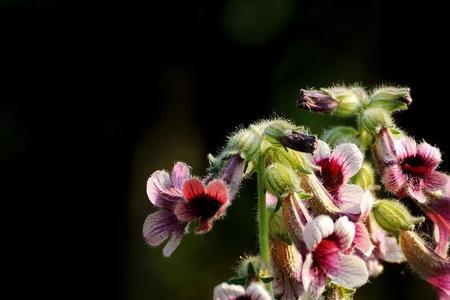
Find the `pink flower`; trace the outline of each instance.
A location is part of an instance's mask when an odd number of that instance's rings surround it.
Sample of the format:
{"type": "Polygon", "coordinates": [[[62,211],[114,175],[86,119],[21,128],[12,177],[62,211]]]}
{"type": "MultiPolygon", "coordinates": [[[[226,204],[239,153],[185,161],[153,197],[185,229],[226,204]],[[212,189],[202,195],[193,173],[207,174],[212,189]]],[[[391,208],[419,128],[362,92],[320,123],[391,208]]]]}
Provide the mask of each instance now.
{"type": "Polygon", "coordinates": [[[159,210],[150,214],[145,221],[143,229],[143,234],[146,241],[150,246],[158,246],[169,238],[169,240],[162,251],[165,256],[170,256],[180,243],[183,236],[188,228],[189,222],[198,218],[200,221],[200,226],[195,230],[199,233],[203,233],[210,230],[213,222],[224,214],[225,210],[229,203],[229,198],[226,184],[221,180],[213,180],[205,187],[204,183],[196,178],[192,178],[188,166],[181,162],[179,162],[174,165],[171,175],[164,171],[155,171],[150,177],[147,182],[147,194],[152,204],[159,208],[159,210]]]}
{"type": "Polygon", "coordinates": [[[355,225],[345,216],[340,218],[334,223],[330,217],[325,215],[321,215],[306,224],[302,233],[302,237],[308,251],[302,269],[302,282],[305,289],[312,297],[317,298],[321,295],[326,286],[327,277],[336,284],[346,288],[355,288],[361,286],[367,282],[368,278],[368,271],[365,263],[360,257],[348,253],[351,249],[352,244],[355,237],[355,225]]]}
{"type": "Polygon", "coordinates": [[[382,169],[382,180],[387,190],[400,198],[409,196],[421,203],[425,203],[427,199],[424,193],[438,190],[444,187],[447,183],[447,176],[436,170],[441,161],[441,155],[439,150],[424,142],[418,145],[415,141],[408,137],[404,137],[394,140],[389,129],[383,128],[379,133],[374,148],[374,154],[379,165],[382,169]]]}
{"type": "Polygon", "coordinates": [[[225,283],[220,284],[214,288],[213,296],[213,300],[271,300],[271,297],[263,285],[257,282],[252,282],[246,289],[242,286],[225,283]]]}
{"type": "Polygon", "coordinates": [[[348,143],[338,145],[332,152],[327,144],[319,139],[317,148],[312,157],[313,161],[321,168],[316,172],[316,176],[321,180],[322,184],[330,195],[332,200],[337,207],[341,209],[342,213],[354,220],[364,220],[370,211],[373,203],[373,198],[370,192],[366,192],[360,187],[356,185],[348,183],[349,179],[355,175],[360,169],[364,159],[362,154],[356,145],[348,143]]]}

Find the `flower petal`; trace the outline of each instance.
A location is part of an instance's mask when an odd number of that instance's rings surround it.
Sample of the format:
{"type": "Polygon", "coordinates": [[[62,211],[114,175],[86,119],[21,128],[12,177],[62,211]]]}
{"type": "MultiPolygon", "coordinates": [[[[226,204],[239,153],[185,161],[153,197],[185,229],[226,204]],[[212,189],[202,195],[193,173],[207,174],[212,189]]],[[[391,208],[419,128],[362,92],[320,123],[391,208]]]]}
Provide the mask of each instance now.
{"type": "Polygon", "coordinates": [[[317,162],[330,157],[331,153],[330,149],[328,145],[328,144],[321,140],[317,140],[317,147],[313,154],[314,161],[317,162]]]}
{"type": "Polygon", "coordinates": [[[144,223],[143,230],[143,234],[146,241],[150,246],[155,246],[159,245],[171,235],[176,235],[173,237],[173,241],[169,241],[170,245],[166,247],[164,251],[164,255],[169,256],[178,245],[181,238],[186,227],[187,223],[178,221],[174,214],[170,211],[164,210],[160,210],[149,215],[146,219],[144,223]]]}
{"type": "Polygon", "coordinates": [[[355,238],[353,242],[355,246],[363,255],[367,257],[371,255],[374,248],[374,246],[370,240],[370,236],[366,227],[363,222],[359,222],[355,223],[355,238]]]}
{"type": "Polygon", "coordinates": [[[303,240],[305,244],[310,251],[314,250],[319,243],[325,238],[329,236],[333,233],[334,229],[334,225],[333,221],[329,216],[325,215],[321,215],[306,224],[304,229],[302,233],[303,240]]]}
{"type": "Polygon", "coordinates": [[[319,298],[325,289],[326,285],[326,274],[318,267],[313,264],[312,254],[308,253],[303,264],[302,271],[302,281],[304,288],[310,296],[315,299],[319,298]]]}
{"type": "Polygon", "coordinates": [[[450,197],[443,197],[441,198],[432,198],[429,203],[425,206],[425,210],[428,217],[432,220],[435,225],[436,233],[436,239],[437,243],[435,251],[436,253],[445,258],[447,258],[448,254],[448,249],[450,241],[450,197]]]}
{"type": "Polygon", "coordinates": [[[234,285],[226,283],[221,283],[214,288],[213,297],[214,300],[227,300],[234,299],[245,294],[245,288],[239,285],[234,285]]]}
{"type": "Polygon", "coordinates": [[[396,195],[400,193],[404,187],[407,181],[407,179],[400,166],[395,164],[387,168],[386,169],[384,174],[382,178],[382,180],[387,191],[391,192],[396,195]]]}
{"type": "Polygon", "coordinates": [[[183,202],[179,202],[175,207],[174,212],[176,216],[180,221],[189,222],[198,217],[195,211],[189,203],[183,202]]]}
{"type": "Polygon", "coordinates": [[[447,185],[448,179],[447,175],[443,173],[435,171],[432,171],[425,174],[422,183],[425,189],[429,191],[435,191],[443,188],[447,185]]]}
{"type": "Polygon", "coordinates": [[[422,188],[420,183],[409,182],[408,185],[407,191],[409,196],[414,199],[418,201],[420,203],[426,203],[427,199],[427,198],[424,193],[423,194],[422,188]]]}
{"type": "Polygon", "coordinates": [[[175,202],[180,201],[181,193],[174,188],[171,180],[169,175],[166,171],[158,170],[151,175],[147,181],[146,189],[148,197],[152,204],[158,207],[163,208],[168,208],[174,205],[175,202]]]}
{"type": "Polygon", "coordinates": [[[365,262],[360,258],[354,255],[345,255],[339,252],[337,248],[335,249],[332,243],[321,243],[314,253],[314,258],[322,269],[330,279],[340,286],[348,288],[355,288],[364,285],[368,279],[368,271],[365,262]]]}
{"type": "Polygon", "coordinates": [[[343,192],[340,200],[341,200],[338,206],[343,210],[344,214],[348,215],[352,215],[358,217],[361,213],[361,205],[366,193],[364,191],[361,187],[353,184],[346,184],[343,188],[343,192]]]}
{"type": "Polygon", "coordinates": [[[249,296],[251,300],[271,300],[271,296],[262,284],[257,282],[253,282],[247,287],[246,292],[246,296],[249,296]]]}
{"type": "Polygon", "coordinates": [[[278,201],[278,198],[268,191],[267,191],[265,195],[266,201],[266,207],[271,208],[275,208],[278,201]]]}
{"type": "Polygon", "coordinates": [[[183,185],[186,180],[187,180],[191,177],[190,172],[189,166],[186,164],[182,162],[177,162],[174,166],[172,170],[172,180],[173,186],[177,189],[182,190],[183,185]]]}
{"type": "Polygon", "coordinates": [[[417,151],[417,146],[416,142],[412,139],[408,137],[404,137],[402,138],[394,141],[394,144],[396,152],[396,157],[397,155],[398,160],[402,160],[408,157],[412,157],[416,155],[417,151]]]}
{"type": "Polygon", "coordinates": [[[186,230],[187,224],[183,225],[185,226],[181,225],[177,230],[173,230],[170,238],[163,249],[163,254],[165,257],[169,257],[176,249],[179,245],[186,230]]]}
{"type": "Polygon", "coordinates": [[[196,178],[193,178],[186,181],[185,182],[183,186],[183,192],[184,198],[188,201],[189,201],[205,194],[205,188],[204,184],[200,180],[196,178]]]}
{"type": "Polygon", "coordinates": [[[347,216],[343,216],[336,220],[334,228],[334,233],[333,235],[335,239],[334,239],[338,245],[341,250],[344,251],[348,249],[352,244],[353,240],[355,237],[355,224],[352,222],[348,220],[347,216]]]}
{"type": "Polygon", "coordinates": [[[354,176],[360,169],[362,165],[364,159],[363,155],[359,149],[355,144],[348,143],[344,143],[337,146],[334,150],[330,158],[330,159],[335,161],[341,165],[343,176],[345,178],[344,183],[348,179],[354,176]]]}
{"type": "Polygon", "coordinates": [[[219,180],[213,180],[207,185],[206,190],[206,194],[212,198],[215,199],[223,205],[228,203],[228,196],[227,187],[223,181],[219,180]]]}
{"type": "Polygon", "coordinates": [[[417,156],[419,156],[427,167],[434,169],[439,165],[442,160],[440,150],[432,146],[425,142],[423,142],[418,146],[417,151],[417,156]]]}

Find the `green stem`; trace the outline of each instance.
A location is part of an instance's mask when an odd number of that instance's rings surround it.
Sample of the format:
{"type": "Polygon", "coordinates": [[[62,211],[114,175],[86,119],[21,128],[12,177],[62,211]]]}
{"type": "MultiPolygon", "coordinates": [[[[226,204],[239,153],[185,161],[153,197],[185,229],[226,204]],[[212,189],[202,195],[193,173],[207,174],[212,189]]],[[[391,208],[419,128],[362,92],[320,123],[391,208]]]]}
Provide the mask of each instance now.
{"type": "MultiPolygon", "coordinates": [[[[259,237],[259,241],[260,255],[262,260],[270,270],[270,255],[269,232],[269,223],[268,214],[266,206],[265,193],[265,169],[264,160],[261,155],[258,160],[257,173],[257,180],[258,202],[258,217],[259,237]]],[[[272,288],[272,284],[268,282],[267,287],[271,295],[273,293],[272,288]]]]}

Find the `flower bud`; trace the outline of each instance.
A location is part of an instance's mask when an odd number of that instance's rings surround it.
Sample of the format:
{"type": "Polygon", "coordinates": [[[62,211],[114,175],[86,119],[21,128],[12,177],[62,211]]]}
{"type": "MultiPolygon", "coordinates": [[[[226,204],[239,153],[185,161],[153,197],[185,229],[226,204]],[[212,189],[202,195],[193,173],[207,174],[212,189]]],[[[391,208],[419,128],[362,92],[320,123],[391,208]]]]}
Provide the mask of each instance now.
{"type": "Polygon", "coordinates": [[[329,94],[323,91],[313,90],[307,90],[301,89],[297,100],[297,104],[298,108],[312,111],[322,113],[328,113],[332,112],[337,108],[339,104],[337,100],[333,99],[329,94]]]}
{"type": "Polygon", "coordinates": [[[417,273],[435,287],[439,289],[442,299],[448,299],[450,296],[450,261],[443,258],[438,255],[416,234],[411,231],[405,231],[400,233],[400,245],[407,260],[417,273]]]}
{"type": "Polygon", "coordinates": [[[226,151],[227,151],[231,154],[239,153],[241,157],[247,161],[251,160],[259,149],[261,142],[261,135],[255,127],[251,126],[250,128],[240,131],[230,138],[226,151]]]}
{"type": "Polygon", "coordinates": [[[412,101],[410,94],[410,88],[383,87],[375,90],[370,97],[370,107],[380,107],[388,112],[392,112],[407,109],[408,105],[410,105],[412,101]]]}
{"type": "Polygon", "coordinates": [[[278,239],[278,238],[282,240],[286,243],[288,244],[292,244],[291,240],[290,240],[286,225],[284,222],[283,217],[276,212],[274,212],[269,221],[269,225],[270,235],[271,239],[278,239]]]}
{"type": "Polygon", "coordinates": [[[278,197],[283,197],[293,192],[300,191],[300,179],[291,168],[284,165],[280,163],[273,163],[266,168],[266,175],[265,177],[266,181],[266,185],[269,191],[273,194],[278,197]]]}
{"type": "Polygon", "coordinates": [[[340,144],[345,143],[352,143],[356,144],[357,142],[357,138],[358,133],[354,128],[346,126],[337,126],[332,128],[325,131],[322,137],[322,141],[323,140],[328,144],[333,147],[340,144]]]}
{"type": "Polygon", "coordinates": [[[361,168],[357,174],[352,178],[353,183],[354,183],[366,190],[370,189],[374,186],[375,182],[375,173],[373,168],[368,162],[364,162],[361,168]]]}
{"type": "Polygon", "coordinates": [[[291,166],[295,171],[297,171],[308,174],[312,173],[317,167],[301,153],[296,151],[279,147],[270,147],[266,149],[265,154],[266,160],[269,164],[273,162],[278,162],[287,165],[291,166]]]}
{"type": "Polygon", "coordinates": [[[369,133],[373,134],[377,132],[380,128],[387,127],[392,127],[394,124],[392,119],[390,115],[383,109],[374,107],[374,108],[367,108],[359,118],[360,126],[369,133]]]}
{"type": "Polygon", "coordinates": [[[332,87],[334,88],[322,89],[322,90],[329,94],[333,99],[337,100],[339,104],[337,108],[334,112],[337,116],[344,117],[349,117],[354,115],[359,112],[363,102],[368,97],[363,89],[355,87],[356,88],[338,87],[332,87]]]}
{"type": "Polygon", "coordinates": [[[375,137],[375,142],[372,147],[373,156],[375,163],[375,167],[382,173],[385,167],[389,166],[396,162],[397,158],[396,157],[396,152],[394,143],[394,139],[390,129],[386,128],[382,128],[375,137]]]}
{"type": "Polygon", "coordinates": [[[236,277],[230,279],[228,283],[236,284],[245,285],[253,281],[258,281],[260,280],[270,282],[273,278],[270,277],[270,272],[261,259],[260,256],[249,256],[242,258],[240,263],[236,270],[236,277]]]}
{"type": "Polygon", "coordinates": [[[265,128],[264,133],[273,143],[279,143],[286,147],[300,152],[311,153],[314,151],[317,145],[317,139],[315,136],[311,135],[301,132],[303,128],[297,128],[291,124],[285,121],[281,120],[276,120],[269,125],[265,128]]]}
{"type": "Polygon", "coordinates": [[[387,200],[378,200],[374,205],[372,211],[376,221],[383,229],[392,234],[397,235],[402,231],[412,230],[416,224],[423,222],[426,219],[423,217],[413,217],[409,212],[406,207],[399,203],[399,202],[387,200]]]}

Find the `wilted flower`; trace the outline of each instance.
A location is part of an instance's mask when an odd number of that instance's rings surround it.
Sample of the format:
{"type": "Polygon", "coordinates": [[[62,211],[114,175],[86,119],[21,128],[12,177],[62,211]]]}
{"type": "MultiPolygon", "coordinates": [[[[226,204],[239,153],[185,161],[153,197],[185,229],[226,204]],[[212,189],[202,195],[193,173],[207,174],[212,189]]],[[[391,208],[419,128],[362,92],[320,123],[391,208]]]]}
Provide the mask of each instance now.
{"type": "Polygon", "coordinates": [[[441,299],[446,299],[450,298],[450,261],[443,258],[434,253],[434,251],[420,238],[413,231],[405,231],[400,234],[400,243],[406,258],[412,267],[426,280],[435,287],[437,288],[441,295],[441,299]]]}
{"type": "Polygon", "coordinates": [[[418,145],[415,141],[408,137],[403,137],[394,141],[389,129],[383,128],[379,133],[374,148],[374,154],[378,163],[382,168],[383,183],[388,191],[399,197],[405,197],[409,196],[424,204],[427,200],[424,192],[436,191],[444,187],[447,183],[447,176],[436,170],[441,161],[441,155],[439,150],[424,142],[418,145]]]}
{"type": "Polygon", "coordinates": [[[270,300],[272,299],[267,291],[263,285],[257,282],[252,282],[245,290],[244,286],[225,283],[220,284],[214,288],[213,297],[214,300],[270,300]]]}
{"type": "Polygon", "coordinates": [[[293,245],[289,245],[280,239],[273,239],[271,242],[271,254],[273,267],[274,279],[273,283],[274,285],[274,294],[281,300],[297,300],[304,292],[301,279],[302,259],[301,255],[293,245]]]}
{"type": "Polygon", "coordinates": [[[321,215],[307,223],[302,233],[302,237],[309,252],[306,256],[302,269],[302,281],[305,289],[312,297],[317,298],[321,295],[325,288],[327,279],[328,278],[339,286],[347,288],[355,288],[361,286],[367,282],[369,274],[365,262],[357,256],[352,254],[346,254],[353,242],[355,235],[355,229],[354,224],[345,217],[341,217],[334,223],[332,219],[325,215],[321,215]]]}

